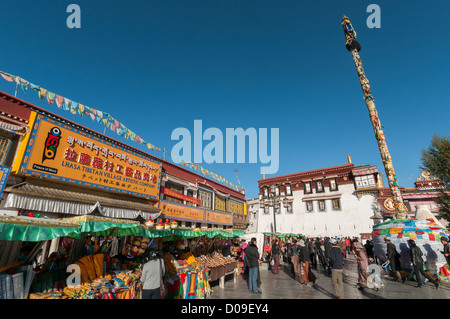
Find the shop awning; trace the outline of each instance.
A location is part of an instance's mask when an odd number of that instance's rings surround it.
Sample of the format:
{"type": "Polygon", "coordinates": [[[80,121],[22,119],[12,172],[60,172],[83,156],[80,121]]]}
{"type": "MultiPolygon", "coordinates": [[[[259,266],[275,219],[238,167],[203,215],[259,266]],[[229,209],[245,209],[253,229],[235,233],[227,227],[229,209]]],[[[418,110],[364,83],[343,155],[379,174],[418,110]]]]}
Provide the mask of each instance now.
{"type": "Polygon", "coordinates": [[[29,241],[34,242],[50,240],[55,238],[69,236],[67,237],[80,238],[80,225],[65,221],[47,218],[34,218],[22,216],[0,216],[0,240],[17,241],[29,241]]]}
{"type": "Polygon", "coordinates": [[[144,236],[152,238],[164,237],[168,237],[172,236],[171,230],[164,230],[166,229],[161,230],[157,230],[153,228],[149,228],[144,225],[142,225],[142,231],[136,236],[144,236]]]}
{"type": "Polygon", "coordinates": [[[213,237],[222,238],[231,238],[235,236],[232,231],[228,230],[220,229],[205,229],[205,235],[210,238],[215,238],[213,237]]]}
{"type": "Polygon", "coordinates": [[[56,213],[62,213],[76,215],[86,215],[91,213],[97,209],[103,216],[113,218],[135,219],[139,216],[145,219],[151,217],[154,219],[158,218],[160,214],[160,209],[153,206],[152,202],[145,199],[136,198],[130,199],[117,198],[119,195],[102,193],[95,190],[86,191],[76,190],[72,187],[67,186],[54,183],[52,184],[40,181],[36,181],[30,182],[26,182],[13,186],[5,188],[4,192],[9,193],[5,204],[5,208],[11,208],[56,213]]]}
{"type": "Polygon", "coordinates": [[[97,236],[106,236],[110,235],[115,236],[120,236],[137,235],[142,232],[142,228],[139,222],[137,221],[121,219],[117,219],[99,216],[91,215],[84,215],[80,216],[72,217],[61,219],[63,221],[69,222],[73,224],[77,224],[81,226],[80,231],[82,233],[88,233],[97,236]]]}

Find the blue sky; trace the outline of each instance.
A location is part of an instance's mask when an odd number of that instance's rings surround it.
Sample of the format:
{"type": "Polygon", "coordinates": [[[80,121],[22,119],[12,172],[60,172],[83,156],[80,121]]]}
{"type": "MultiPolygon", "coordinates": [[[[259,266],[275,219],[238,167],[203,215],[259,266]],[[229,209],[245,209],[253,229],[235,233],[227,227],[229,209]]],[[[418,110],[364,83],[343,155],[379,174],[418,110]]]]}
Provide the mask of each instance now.
{"type": "MultiPolygon", "coordinates": [[[[433,134],[450,136],[448,90],[450,69],[449,52],[450,25],[448,21],[449,1],[363,1],[326,0],[322,1],[276,0],[135,1],[115,0],[24,1],[2,3],[0,70],[20,76],[53,92],[78,102],[109,113],[147,141],[168,151],[178,142],[170,140],[172,131],[181,126],[193,131],[194,119],[202,120],[203,128],[216,127],[225,132],[225,128],[280,128],[280,160],[279,175],[344,164],[349,153],[355,163],[376,165],[387,183],[377,145],[351,55],[345,48],[345,39],[341,25],[342,14],[349,16],[362,46],[360,54],[372,91],[400,185],[413,188],[415,179],[420,176],[420,150],[429,146],[433,134]],[[381,7],[381,29],[371,29],[366,26],[367,6],[373,2],[381,7]],[[81,7],[81,29],[68,29],[66,7],[73,2],[81,7]]],[[[239,171],[239,180],[246,190],[248,198],[257,197],[261,163],[203,164],[203,167],[225,177],[232,183],[237,184],[235,169],[239,171]]],[[[18,97],[103,133],[103,126],[39,100],[35,91],[22,92],[19,87],[18,97]]],[[[15,85],[0,79],[0,90],[14,95],[15,85]]],[[[116,134],[107,129],[106,134],[121,141],[116,134]]],[[[121,140],[139,148],[137,143],[121,140]]],[[[159,156],[154,150],[148,153],[159,156]]]]}

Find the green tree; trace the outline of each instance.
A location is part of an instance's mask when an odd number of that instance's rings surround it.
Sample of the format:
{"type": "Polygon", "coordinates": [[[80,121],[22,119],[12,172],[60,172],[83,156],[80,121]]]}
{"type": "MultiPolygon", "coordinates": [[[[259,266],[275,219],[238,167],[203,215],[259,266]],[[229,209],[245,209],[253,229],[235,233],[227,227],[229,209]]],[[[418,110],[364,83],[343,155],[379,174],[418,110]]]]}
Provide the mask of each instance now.
{"type": "Polygon", "coordinates": [[[421,159],[422,165],[420,168],[426,170],[433,176],[442,180],[444,187],[441,191],[441,195],[434,200],[439,205],[438,217],[446,220],[450,222],[450,140],[446,137],[442,137],[438,135],[434,135],[428,149],[422,149],[422,155],[421,159]]]}

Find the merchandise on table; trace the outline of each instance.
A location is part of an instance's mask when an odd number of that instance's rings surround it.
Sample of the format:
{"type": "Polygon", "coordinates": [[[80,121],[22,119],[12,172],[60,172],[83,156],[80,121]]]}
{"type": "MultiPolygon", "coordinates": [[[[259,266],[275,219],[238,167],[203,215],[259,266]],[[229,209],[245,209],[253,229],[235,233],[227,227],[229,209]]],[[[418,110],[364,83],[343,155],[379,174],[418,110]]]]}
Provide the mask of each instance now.
{"type": "Polygon", "coordinates": [[[164,282],[167,286],[167,292],[166,299],[193,299],[195,298],[202,299],[210,296],[212,290],[209,284],[208,277],[208,270],[206,266],[198,261],[191,252],[186,252],[185,249],[186,245],[180,241],[175,244],[178,251],[173,253],[176,255],[174,255],[168,252],[164,255],[165,268],[166,272],[164,282]]]}
{"type": "Polygon", "coordinates": [[[90,282],[86,282],[76,286],[71,285],[64,288],[62,293],[60,292],[34,293],[30,295],[30,299],[110,299],[133,299],[138,297],[137,291],[140,289],[139,284],[140,272],[128,270],[126,271],[115,272],[111,275],[105,275],[104,277],[96,278],[90,282]]]}

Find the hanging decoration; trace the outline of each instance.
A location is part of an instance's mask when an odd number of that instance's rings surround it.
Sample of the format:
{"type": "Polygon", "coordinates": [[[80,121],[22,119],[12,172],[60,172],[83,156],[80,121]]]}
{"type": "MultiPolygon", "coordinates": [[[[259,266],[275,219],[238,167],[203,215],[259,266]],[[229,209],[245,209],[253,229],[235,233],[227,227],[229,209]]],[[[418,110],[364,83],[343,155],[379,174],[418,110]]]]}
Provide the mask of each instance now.
{"type": "MultiPolygon", "coordinates": [[[[108,113],[74,101],[45,89],[38,85],[32,83],[18,76],[1,71],[0,72],[1,77],[8,82],[15,82],[16,86],[20,86],[25,94],[30,89],[36,91],[40,100],[43,101],[45,99],[49,105],[56,105],[58,108],[80,116],[89,116],[93,122],[103,125],[120,136],[147,147],[150,150],[155,151],[159,154],[161,152],[168,154],[170,158],[173,158],[172,154],[159,147],[156,146],[142,138],[108,113]]],[[[223,177],[205,169],[199,165],[194,163],[190,163],[180,159],[179,160],[182,166],[188,168],[193,169],[197,172],[199,172],[204,176],[213,178],[215,181],[223,183],[227,187],[237,191],[243,191],[242,185],[235,185],[231,183],[223,177]]]]}

